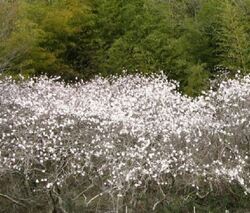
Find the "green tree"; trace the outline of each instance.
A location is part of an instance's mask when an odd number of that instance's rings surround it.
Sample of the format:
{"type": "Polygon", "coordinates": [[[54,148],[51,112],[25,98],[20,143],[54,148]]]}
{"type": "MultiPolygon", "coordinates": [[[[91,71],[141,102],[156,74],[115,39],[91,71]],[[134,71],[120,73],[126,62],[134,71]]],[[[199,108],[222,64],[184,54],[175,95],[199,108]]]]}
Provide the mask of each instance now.
{"type": "Polygon", "coordinates": [[[218,53],[220,57],[222,65],[223,65],[235,71],[235,70],[240,69],[244,72],[248,72],[249,66],[249,43],[247,31],[245,26],[248,24],[244,22],[244,17],[238,5],[228,0],[226,0],[221,2],[220,13],[218,17],[219,23],[219,29],[217,35],[218,53]]]}
{"type": "Polygon", "coordinates": [[[0,72],[2,72],[8,70],[11,65],[11,63],[19,57],[22,49],[21,46],[23,45],[19,45],[19,43],[12,41],[12,43],[10,38],[12,34],[16,27],[17,17],[18,8],[18,4],[15,2],[2,2],[1,0],[0,5],[0,9],[1,7],[0,14],[0,72]]]}
{"type": "Polygon", "coordinates": [[[124,69],[129,73],[139,73],[149,74],[163,71],[170,79],[174,79],[180,82],[181,89],[190,95],[197,95],[202,90],[206,88],[209,77],[214,77],[215,68],[219,66],[229,69],[233,75],[235,70],[240,69],[246,73],[250,71],[249,56],[249,42],[250,28],[248,24],[250,20],[250,0],[224,0],[220,1],[214,0],[164,0],[159,1],[153,0],[91,0],[27,0],[23,1],[0,1],[0,71],[13,74],[22,74],[28,76],[46,74],[51,75],[60,75],[66,80],[72,80],[78,77],[88,80],[99,73],[105,76],[113,74],[122,74],[124,69]]]}
{"type": "Polygon", "coordinates": [[[66,80],[71,80],[80,75],[64,61],[63,56],[68,46],[72,45],[71,36],[79,30],[79,27],[87,9],[86,3],[85,5],[83,1],[78,0],[72,1],[68,1],[24,1],[16,4],[17,9],[15,21],[13,23],[13,28],[3,43],[2,54],[6,57],[2,60],[7,61],[6,58],[10,53],[19,53],[8,67],[7,72],[13,74],[18,74],[20,73],[27,76],[44,74],[53,75],[61,75],[66,80]]]}

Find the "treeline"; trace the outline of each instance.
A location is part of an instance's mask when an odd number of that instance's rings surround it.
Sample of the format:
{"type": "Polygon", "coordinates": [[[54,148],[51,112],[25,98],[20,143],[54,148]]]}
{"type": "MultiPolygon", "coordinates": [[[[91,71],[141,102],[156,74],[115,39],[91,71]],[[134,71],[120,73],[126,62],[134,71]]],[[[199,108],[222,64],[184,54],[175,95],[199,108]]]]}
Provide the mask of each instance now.
{"type": "Polygon", "coordinates": [[[174,79],[180,82],[181,88],[184,92],[190,95],[195,95],[208,86],[208,80],[213,77],[222,69],[228,71],[230,75],[234,75],[239,69],[243,73],[249,73],[250,67],[250,45],[249,41],[250,35],[250,0],[117,0],[29,0],[13,1],[0,1],[0,72],[8,74],[21,74],[25,76],[39,75],[45,73],[49,75],[61,75],[66,80],[72,80],[77,77],[87,80],[98,74],[106,76],[112,74],[133,73],[140,72],[146,74],[164,72],[170,79],[174,79]]]}

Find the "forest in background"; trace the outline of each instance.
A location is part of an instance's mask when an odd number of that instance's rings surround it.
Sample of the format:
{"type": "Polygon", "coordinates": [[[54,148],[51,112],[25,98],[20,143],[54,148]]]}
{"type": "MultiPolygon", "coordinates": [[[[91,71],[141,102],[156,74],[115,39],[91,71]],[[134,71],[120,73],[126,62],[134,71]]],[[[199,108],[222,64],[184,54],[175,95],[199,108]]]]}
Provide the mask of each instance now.
{"type": "Polygon", "coordinates": [[[225,71],[232,77],[239,70],[243,73],[249,73],[250,67],[250,53],[249,49],[250,27],[249,23],[250,15],[250,0],[129,0],[123,1],[117,0],[29,0],[13,1],[0,1],[0,72],[9,75],[22,75],[27,77],[45,74],[50,76],[61,75],[66,82],[77,78],[88,80],[99,74],[105,76],[127,73],[131,74],[138,73],[149,74],[163,72],[171,79],[177,80],[180,84],[182,91],[189,95],[194,96],[209,87],[209,79],[214,79],[221,70],[225,71]]]}

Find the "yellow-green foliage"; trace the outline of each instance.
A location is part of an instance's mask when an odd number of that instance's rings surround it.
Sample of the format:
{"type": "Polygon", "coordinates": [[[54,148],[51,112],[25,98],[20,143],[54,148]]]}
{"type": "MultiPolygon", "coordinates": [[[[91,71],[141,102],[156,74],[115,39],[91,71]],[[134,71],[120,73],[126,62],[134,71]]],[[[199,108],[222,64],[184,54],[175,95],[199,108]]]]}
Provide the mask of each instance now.
{"type": "Polygon", "coordinates": [[[219,66],[228,70],[233,76],[238,68],[244,73],[248,73],[250,69],[249,37],[250,33],[249,23],[250,19],[250,1],[230,0],[191,0],[169,1],[145,0],[129,0],[125,1],[115,0],[55,0],[49,1],[31,0],[0,2],[0,72],[17,75],[21,73],[26,76],[39,75],[45,73],[49,75],[60,75],[66,80],[73,80],[76,76],[87,80],[98,74],[106,76],[112,74],[121,74],[125,70],[129,73],[139,73],[149,74],[163,71],[168,77],[179,81],[182,90],[191,95],[195,95],[208,86],[208,79],[218,74],[215,68],[219,66]]]}
{"type": "Polygon", "coordinates": [[[222,64],[225,66],[235,70],[240,69],[245,72],[249,69],[249,41],[246,29],[247,24],[244,19],[244,15],[240,9],[238,5],[233,2],[228,0],[225,0],[220,3],[219,12],[220,12],[217,16],[219,23],[219,29],[217,33],[218,47],[218,52],[221,59],[222,64]]]}

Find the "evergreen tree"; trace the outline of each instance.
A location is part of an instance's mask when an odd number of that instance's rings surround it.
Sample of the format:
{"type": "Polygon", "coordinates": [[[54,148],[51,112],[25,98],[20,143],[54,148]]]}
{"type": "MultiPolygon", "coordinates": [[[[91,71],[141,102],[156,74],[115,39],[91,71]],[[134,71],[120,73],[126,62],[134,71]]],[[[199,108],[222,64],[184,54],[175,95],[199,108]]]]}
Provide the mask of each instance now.
{"type": "Polygon", "coordinates": [[[207,86],[208,78],[213,77],[217,67],[222,67],[231,70],[232,76],[239,69],[246,73],[250,71],[249,56],[249,42],[250,28],[248,24],[250,20],[250,0],[180,0],[176,1],[172,0],[128,0],[124,1],[118,0],[63,0],[59,1],[53,0],[27,0],[23,1],[0,1],[0,71],[13,74],[22,74],[28,76],[46,74],[51,75],[60,75],[66,80],[73,80],[77,76],[87,81],[97,74],[105,75],[120,74],[125,70],[129,73],[139,73],[149,74],[163,71],[170,79],[174,79],[180,82],[181,89],[190,95],[196,95],[207,86]]]}
{"type": "Polygon", "coordinates": [[[249,42],[248,37],[245,26],[244,19],[238,5],[228,0],[221,1],[220,10],[220,15],[218,16],[219,24],[219,29],[217,33],[217,38],[218,50],[217,50],[221,60],[221,64],[235,71],[240,68],[244,72],[248,72],[249,66],[249,42]]]}

